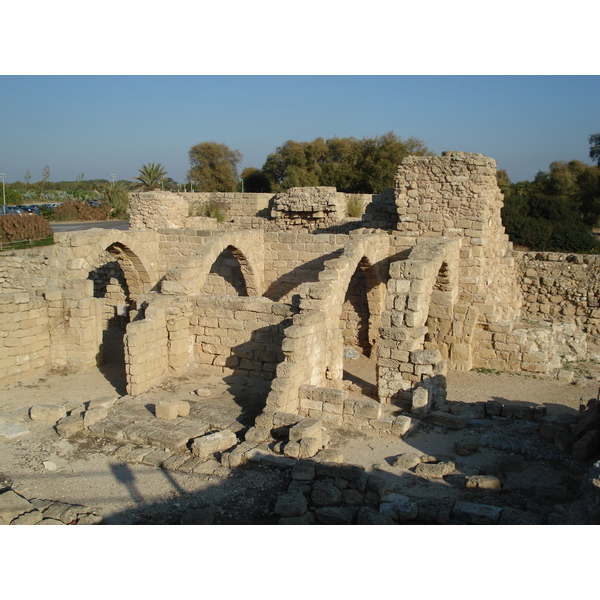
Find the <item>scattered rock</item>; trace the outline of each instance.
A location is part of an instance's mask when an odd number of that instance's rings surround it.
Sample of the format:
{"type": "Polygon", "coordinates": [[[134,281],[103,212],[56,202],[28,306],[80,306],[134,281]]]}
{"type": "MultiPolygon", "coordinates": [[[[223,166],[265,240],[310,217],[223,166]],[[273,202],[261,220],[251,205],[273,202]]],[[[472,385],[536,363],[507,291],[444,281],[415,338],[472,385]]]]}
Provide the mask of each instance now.
{"type": "Polygon", "coordinates": [[[64,406],[56,405],[44,404],[42,405],[35,405],[30,408],[29,415],[31,420],[36,421],[50,423],[55,423],[67,415],[64,406]]]}
{"type": "Polygon", "coordinates": [[[197,395],[201,397],[210,397],[212,394],[210,389],[206,388],[198,388],[193,392],[197,395]]]}
{"type": "Polygon", "coordinates": [[[467,478],[466,485],[466,489],[474,489],[501,491],[502,485],[500,479],[494,476],[489,476],[479,475],[477,476],[472,476],[467,478]]]}
{"type": "Polygon", "coordinates": [[[421,460],[420,455],[413,453],[407,453],[399,455],[392,460],[391,465],[396,468],[407,470],[412,468],[420,464],[421,460]]]}
{"type": "Polygon", "coordinates": [[[155,416],[160,419],[169,420],[173,420],[177,418],[179,414],[179,409],[177,404],[173,402],[167,401],[161,401],[156,404],[155,409],[155,416]]]}

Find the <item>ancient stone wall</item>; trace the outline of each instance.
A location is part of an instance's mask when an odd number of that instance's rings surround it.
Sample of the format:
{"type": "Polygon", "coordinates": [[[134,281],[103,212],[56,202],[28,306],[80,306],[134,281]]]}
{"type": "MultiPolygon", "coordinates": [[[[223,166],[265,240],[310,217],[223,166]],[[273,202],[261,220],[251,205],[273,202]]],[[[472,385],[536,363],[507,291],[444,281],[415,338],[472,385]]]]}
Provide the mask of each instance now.
{"type": "Polygon", "coordinates": [[[346,194],[338,193],[335,187],[307,187],[303,188],[292,188],[275,196],[270,216],[285,228],[300,228],[310,231],[336,224],[345,218],[347,214],[346,202],[346,194]]]}
{"type": "Polygon", "coordinates": [[[275,194],[271,193],[246,193],[224,192],[195,192],[193,193],[182,193],[178,194],[188,202],[190,214],[198,214],[199,209],[208,204],[215,204],[223,207],[227,214],[228,219],[248,217],[254,217],[261,213],[266,216],[272,203],[275,194]]]}
{"type": "Polygon", "coordinates": [[[269,380],[273,379],[277,366],[283,359],[281,344],[285,327],[290,324],[291,309],[288,305],[272,302],[265,298],[237,298],[229,296],[198,296],[194,301],[191,331],[195,364],[209,365],[215,367],[218,372],[269,380]]]}
{"type": "Polygon", "coordinates": [[[181,228],[185,226],[185,222],[189,215],[188,201],[178,194],[166,192],[138,192],[129,195],[130,204],[129,208],[130,230],[142,230],[146,229],[155,230],[162,228],[181,228]]]}
{"type": "Polygon", "coordinates": [[[547,252],[531,252],[523,253],[517,252],[515,255],[519,272],[520,282],[524,297],[523,316],[557,322],[574,324],[597,341],[600,336],[600,257],[591,255],[582,255],[547,252]]]}
{"type": "Polygon", "coordinates": [[[22,292],[18,293],[0,295],[0,322],[2,323],[0,335],[1,342],[0,349],[0,382],[7,383],[18,380],[26,374],[41,369],[50,363],[50,333],[48,312],[46,303],[43,298],[22,292]]]}

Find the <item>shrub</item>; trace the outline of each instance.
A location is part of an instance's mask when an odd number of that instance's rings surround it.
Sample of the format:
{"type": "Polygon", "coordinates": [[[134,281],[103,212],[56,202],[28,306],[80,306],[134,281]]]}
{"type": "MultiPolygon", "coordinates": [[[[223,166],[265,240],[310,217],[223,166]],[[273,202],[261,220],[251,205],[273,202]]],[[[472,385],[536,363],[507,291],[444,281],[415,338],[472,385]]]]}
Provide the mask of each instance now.
{"type": "Polygon", "coordinates": [[[111,211],[110,206],[104,205],[95,207],[91,206],[86,202],[65,202],[60,206],[53,210],[50,219],[58,221],[99,221],[108,219],[111,211]]]}
{"type": "Polygon", "coordinates": [[[190,216],[204,216],[214,218],[219,222],[223,222],[228,218],[226,206],[224,203],[217,201],[211,201],[205,204],[200,204],[190,207],[190,216]]]}
{"type": "Polygon", "coordinates": [[[4,243],[14,242],[24,240],[38,240],[53,236],[52,230],[48,221],[39,215],[30,215],[11,214],[0,216],[0,241],[4,243]]]}
{"type": "Polygon", "coordinates": [[[347,216],[353,218],[357,218],[362,216],[363,212],[362,202],[358,198],[354,197],[347,198],[347,216]]]}

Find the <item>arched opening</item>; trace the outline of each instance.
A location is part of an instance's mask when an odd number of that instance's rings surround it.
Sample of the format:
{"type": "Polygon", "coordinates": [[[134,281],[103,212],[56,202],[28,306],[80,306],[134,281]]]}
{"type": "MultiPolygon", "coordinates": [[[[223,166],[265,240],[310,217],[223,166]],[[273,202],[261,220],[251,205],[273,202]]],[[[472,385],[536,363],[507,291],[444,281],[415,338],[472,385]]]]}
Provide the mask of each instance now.
{"type": "Polygon", "coordinates": [[[451,334],[452,322],[454,314],[454,306],[456,297],[454,286],[452,285],[451,272],[448,263],[444,261],[439,270],[432,290],[427,319],[426,321],[427,333],[425,337],[425,348],[435,348],[439,350],[443,359],[447,359],[449,352],[448,336],[451,334]]]}
{"type": "Polygon", "coordinates": [[[243,254],[232,246],[228,246],[219,255],[212,265],[201,292],[202,294],[211,295],[248,296],[248,292],[246,280],[244,276],[244,272],[247,262],[243,254]]]}
{"type": "Polygon", "coordinates": [[[125,330],[137,295],[144,291],[143,277],[145,272],[136,256],[121,243],[116,242],[110,245],[98,258],[96,262],[100,265],[89,273],[88,278],[94,282],[94,297],[103,300],[102,346],[99,352],[102,364],[101,368],[104,375],[115,387],[119,393],[125,393],[126,383],[124,339],[125,330]]]}
{"type": "Polygon", "coordinates": [[[377,380],[377,370],[375,344],[377,339],[381,316],[381,278],[377,276],[375,269],[367,258],[363,257],[359,262],[349,282],[340,314],[340,326],[343,339],[344,351],[343,362],[344,366],[343,377],[347,390],[376,398],[377,380]]]}

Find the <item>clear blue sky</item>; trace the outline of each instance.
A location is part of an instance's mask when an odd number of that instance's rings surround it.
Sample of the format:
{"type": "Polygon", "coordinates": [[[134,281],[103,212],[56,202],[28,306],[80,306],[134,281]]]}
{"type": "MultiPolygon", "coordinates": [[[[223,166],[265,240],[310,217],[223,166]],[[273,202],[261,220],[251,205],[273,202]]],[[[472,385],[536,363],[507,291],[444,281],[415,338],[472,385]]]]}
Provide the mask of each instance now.
{"type": "Polygon", "coordinates": [[[191,146],[208,140],[223,143],[243,153],[243,167],[261,167],[267,156],[287,140],[308,141],[316,138],[377,136],[392,131],[403,138],[418,137],[437,155],[444,150],[459,150],[492,156],[514,181],[533,178],[539,170],[547,170],[551,161],[577,159],[589,163],[589,134],[600,132],[600,76],[249,76],[0,76],[0,113],[3,117],[0,150],[0,171],[7,174],[7,181],[22,180],[28,168],[34,182],[41,179],[44,165],[50,165],[51,181],[74,180],[82,171],[87,179],[103,178],[132,179],[144,163],[160,161],[175,181],[184,181],[189,165],[187,153],[191,146]]]}
{"type": "Polygon", "coordinates": [[[0,171],[6,173],[8,182],[22,179],[29,168],[34,182],[41,179],[44,165],[50,165],[52,181],[73,180],[83,171],[85,178],[132,179],[144,163],[160,161],[175,181],[184,181],[189,167],[187,152],[192,145],[209,140],[223,143],[243,153],[243,166],[262,167],[266,156],[287,140],[308,141],[320,137],[370,137],[393,131],[402,138],[417,137],[432,151],[457,150],[481,153],[495,159],[514,181],[533,178],[539,170],[547,170],[552,161],[577,159],[589,163],[589,134],[600,132],[600,76],[124,76],[0,76],[0,113],[4,120],[0,130],[0,171]]]}

